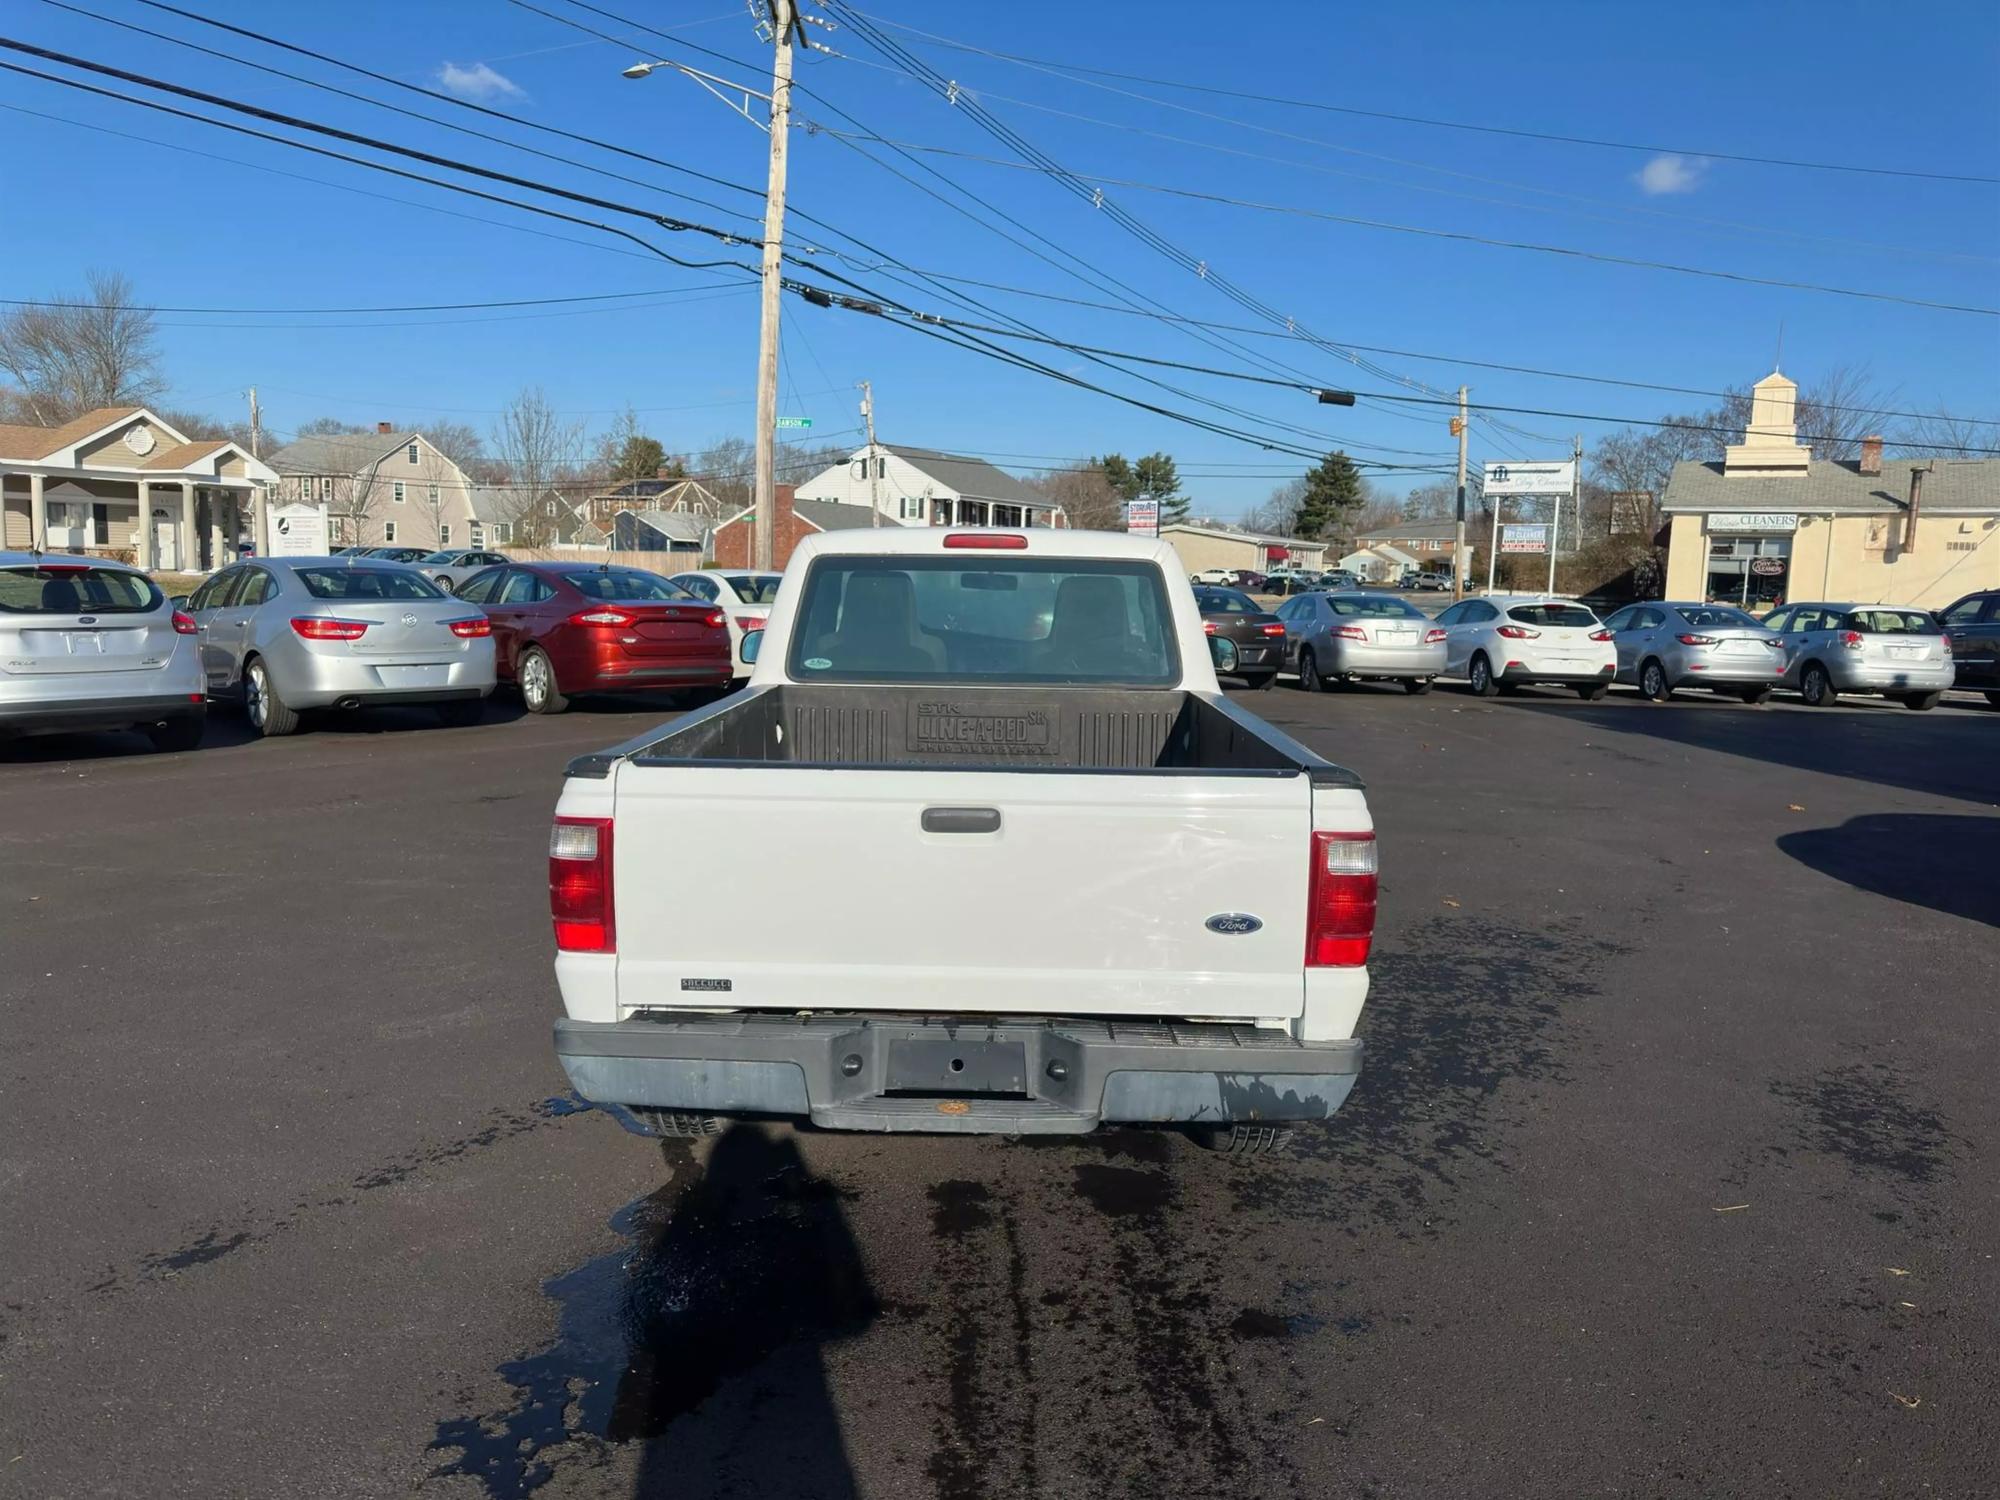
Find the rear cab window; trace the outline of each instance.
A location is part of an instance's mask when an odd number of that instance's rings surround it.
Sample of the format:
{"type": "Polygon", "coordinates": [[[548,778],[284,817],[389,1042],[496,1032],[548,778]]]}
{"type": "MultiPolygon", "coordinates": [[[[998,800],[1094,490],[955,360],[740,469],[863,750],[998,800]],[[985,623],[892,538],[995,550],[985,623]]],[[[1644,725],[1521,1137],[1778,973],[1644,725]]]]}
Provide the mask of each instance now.
{"type": "Polygon", "coordinates": [[[446,597],[443,591],[420,573],[397,569],[339,566],[296,568],[295,573],[312,597],[319,599],[372,600],[434,600],[446,597]]]}
{"type": "Polygon", "coordinates": [[[53,563],[0,568],[0,614],[125,614],[150,612],[160,607],[164,597],[154,583],[142,573],[90,565],[53,563]]]}
{"type": "Polygon", "coordinates": [[[948,682],[972,685],[1071,683],[1168,687],[1180,681],[1180,659],[1162,574],[1156,565],[1139,561],[1083,559],[835,556],[815,561],[806,575],[788,660],[789,675],[800,682],[948,682]]]}
{"type": "Polygon", "coordinates": [[[1506,612],[1509,619],[1522,624],[1550,627],[1591,627],[1601,623],[1588,608],[1574,604],[1556,602],[1512,606],[1506,612]]]}

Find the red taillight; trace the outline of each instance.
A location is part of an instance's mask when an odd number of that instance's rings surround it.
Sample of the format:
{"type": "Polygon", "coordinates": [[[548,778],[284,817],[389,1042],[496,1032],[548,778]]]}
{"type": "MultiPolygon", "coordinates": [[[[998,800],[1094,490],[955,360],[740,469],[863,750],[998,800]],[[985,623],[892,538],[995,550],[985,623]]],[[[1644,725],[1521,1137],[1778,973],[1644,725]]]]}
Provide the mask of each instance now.
{"type": "Polygon", "coordinates": [[[1496,634],[1509,639],[1527,639],[1536,638],[1540,635],[1540,631],[1512,624],[1499,626],[1496,634]]]}
{"type": "Polygon", "coordinates": [[[492,632],[490,619],[482,615],[477,617],[470,617],[447,622],[453,635],[463,638],[481,638],[490,636],[492,632]]]}
{"type": "Polygon", "coordinates": [[[172,615],[172,627],[177,634],[186,635],[194,635],[199,633],[200,628],[190,615],[176,609],[172,615]]]}
{"type": "Polygon", "coordinates": [[[1366,631],[1363,627],[1350,625],[1334,627],[1329,633],[1336,638],[1367,641],[1368,637],[1366,631]]]}
{"type": "Polygon", "coordinates": [[[1029,543],[1025,535],[993,532],[956,532],[945,535],[942,545],[948,549],[1003,550],[1024,550],[1029,543]]]}
{"type": "Polygon", "coordinates": [[[1441,628],[1430,628],[1424,638],[1424,644],[1432,644],[1448,640],[1448,630],[1441,628]]]}
{"type": "Polygon", "coordinates": [[[1203,620],[1203,631],[1205,635],[1212,636],[1216,634],[1217,628],[1214,622],[1209,620],[1203,620]]]}
{"type": "Polygon", "coordinates": [[[722,610],[716,609],[708,612],[703,618],[704,625],[711,628],[723,628],[726,623],[726,616],[722,610]]]}
{"type": "Polygon", "coordinates": [[[1377,846],[1374,833],[1315,832],[1312,836],[1312,861],[1309,882],[1306,963],[1308,967],[1353,967],[1365,965],[1369,955],[1377,910],[1378,876],[1377,846]]]}
{"type": "Polygon", "coordinates": [[[1263,635],[1271,637],[1281,637],[1285,635],[1286,627],[1281,623],[1274,622],[1261,625],[1260,630],[1263,635]]]}
{"type": "Polygon", "coordinates": [[[740,631],[746,634],[764,629],[767,623],[764,619],[752,617],[736,617],[736,623],[740,631]]]}
{"type": "Polygon", "coordinates": [[[37,565],[35,571],[38,576],[71,575],[87,573],[90,569],[91,564],[61,563],[48,562],[37,565]]]}
{"type": "MultiPolygon", "coordinates": [[[[1607,629],[1600,629],[1589,634],[1588,640],[1598,642],[1609,642],[1615,639],[1614,633],[1607,629]]],[[[1681,637],[1685,641],[1690,638],[1681,637]]]]}
{"type": "Polygon", "coordinates": [[[1841,644],[1846,648],[1852,650],[1860,650],[1864,643],[1862,633],[1850,630],[1842,633],[1841,638],[1841,644]]]}
{"type": "Polygon", "coordinates": [[[1696,634],[1679,634],[1676,638],[1681,644],[1689,646],[1707,647],[1718,644],[1718,639],[1696,634]]]}
{"type": "Polygon", "coordinates": [[[569,616],[568,624],[591,627],[625,627],[634,624],[634,616],[625,611],[608,608],[599,608],[579,612],[569,616]]]}
{"type": "Polygon", "coordinates": [[[302,638],[313,640],[351,641],[362,638],[371,622],[320,617],[295,617],[290,622],[292,629],[302,638]]]}
{"type": "Polygon", "coordinates": [[[616,952],[612,873],[612,819],[557,817],[552,828],[549,849],[549,893],[555,940],[559,951],[609,953],[616,952]]]}

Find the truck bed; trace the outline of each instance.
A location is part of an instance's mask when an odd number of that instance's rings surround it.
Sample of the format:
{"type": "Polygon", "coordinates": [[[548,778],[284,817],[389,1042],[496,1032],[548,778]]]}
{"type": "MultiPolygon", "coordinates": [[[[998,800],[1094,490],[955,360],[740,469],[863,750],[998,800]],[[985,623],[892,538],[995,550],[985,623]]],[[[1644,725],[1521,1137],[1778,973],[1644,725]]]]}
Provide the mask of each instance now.
{"type": "Polygon", "coordinates": [[[1223,696],[1177,690],[978,689],[884,686],[816,686],[806,689],[779,685],[748,690],[617,747],[580,757],[569,765],[570,776],[602,778],[619,759],[649,765],[842,767],[1192,774],[1309,775],[1315,786],[1360,787],[1359,779],[1243,711],[1223,696]]]}

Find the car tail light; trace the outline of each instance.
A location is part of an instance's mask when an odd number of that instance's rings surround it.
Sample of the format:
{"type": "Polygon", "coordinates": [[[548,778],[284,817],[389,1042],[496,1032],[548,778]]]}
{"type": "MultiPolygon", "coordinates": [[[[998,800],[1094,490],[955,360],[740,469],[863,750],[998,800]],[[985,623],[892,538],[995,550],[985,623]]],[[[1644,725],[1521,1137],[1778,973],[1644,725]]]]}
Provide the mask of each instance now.
{"type": "Polygon", "coordinates": [[[612,871],[612,819],[606,818],[557,817],[552,828],[549,849],[549,896],[555,939],[559,951],[609,953],[616,952],[612,871]]]}
{"type": "Polygon", "coordinates": [[[1858,650],[1862,648],[1864,641],[1862,634],[1857,631],[1850,630],[1842,633],[1840,640],[1843,647],[1852,650],[1858,650]]]}
{"type": "Polygon", "coordinates": [[[746,634],[764,629],[767,623],[765,619],[753,617],[736,617],[736,623],[740,631],[746,634]]]}
{"type": "Polygon", "coordinates": [[[1205,635],[1212,636],[1216,634],[1217,627],[1213,621],[1207,620],[1203,620],[1203,631],[1205,635]]]}
{"type": "Polygon", "coordinates": [[[200,628],[190,615],[176,609],[172,614],[172,628],[179,635],[194,635],[199,633],[200,628]]]}
{"type": "Polygon", "coordinates": [[[1764,644],[1768,647],[1774,650],[1784,650],[1784,644],[1782,639],[1774,636],[1764,638],[1764,644]]]}
{"type": "Polygon", "coordinates": [[[1702,635],[1685,633],[1677,635],[1676,639],[1683,645],[1705,647],[1717,645],[1719,639],[1702,635]]]}
{"type": "Polygon", "coordinates": [[[1285,635],[1286,627],[1281,623],[1274,622],[1261,625],[1260,630],[1263,635],[1271,637],[1281,637],[1285,635]]]}
{"type": "Polygon", "coordinates": [[[1424,644],[1432,644],[1448,640],[1449,632],[1443,628],[1431,628],[1425,633],[1424,644]]]}
{"type": "Polygon", "coordinates": [[[945,535],[942,545],[948,549],[1001,550],[1025,550],[1029,542],[1025,535],[993,532],[956,532],[945,535]]]}
{"type": "Polygon", "coordinates": [[[570,615],[568,624],[591,627],[626,627],[634,624],[634,616],[623,610],[600,608],[583,611],[570,615]]]}
{"type": "Polygon", "coordinates": [[[463,638],[481,638],[490,636],[492,632],[490,620],[483,615],[454,620],[447,623],[453,635],[463,638]]]}
{"type": "MultiPolygon", "coordinates": [[[[1615,639],[1614,633],[1607,629],[1600,629],[1589,634],[1588,639],[1595,642],[1609,642],[1615,639]]],[[[1684,636],[1682,640],[1688,640],[1684,636]]]]}
{"type": "Polygon", "coordinates": [[[726,623],[726,616],[722,610],[718,609],[710,611],[702,617],[705,626],[717,629],[723,628],[726,623]]]}
{"type": "Polygon", "coordinates": [[[1497,634],[1508,639],[1530,639],[1539,637],[1540,631],[1517,625],[1500,625],[1497,629],[1497,634]]]}
{"type": "Polygon", "coordinates": [[[308,640],[352,641],[361,638],[369,628],[370,622],[322,617],[295,617],[289,622],[295,633],[308,640]]]}
{"type": "Polygon", "coordinates": [[[1366,642],[1368,638],[1366,631],[1363,627],[1350,625],[1334,627],[1329,633],[1335,638],[1355,640],[1366,642]]]}
{"type": "Polygon", "coordinates": [[[71,575],[87,573],[92,565],[87,564],[45,562],[37,565],[35,569],[37,576],[71,575]]]}
{"type": "Polygon", "coordinates": [[[1354,967],[1364,965],[1369,955],[1377,910],[1378,860],[1375,833],[1315,832],[1312,836],[1312,862],[1309,882],[1306,965],[1310,967],[1354,967]]]}

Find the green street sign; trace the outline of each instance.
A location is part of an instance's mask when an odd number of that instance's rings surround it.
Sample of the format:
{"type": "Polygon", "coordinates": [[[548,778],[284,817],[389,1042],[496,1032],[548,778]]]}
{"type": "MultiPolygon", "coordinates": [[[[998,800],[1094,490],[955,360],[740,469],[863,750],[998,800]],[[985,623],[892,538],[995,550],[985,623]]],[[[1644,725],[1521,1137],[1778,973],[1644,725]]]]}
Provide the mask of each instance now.
{"type": "Polygon", "coordinates": [[[802,417],[779,417],[776,422],[776,427],[780,429],[810,429],[813,424],[812,418],[802,417]]]}

